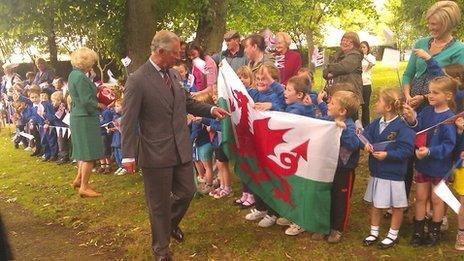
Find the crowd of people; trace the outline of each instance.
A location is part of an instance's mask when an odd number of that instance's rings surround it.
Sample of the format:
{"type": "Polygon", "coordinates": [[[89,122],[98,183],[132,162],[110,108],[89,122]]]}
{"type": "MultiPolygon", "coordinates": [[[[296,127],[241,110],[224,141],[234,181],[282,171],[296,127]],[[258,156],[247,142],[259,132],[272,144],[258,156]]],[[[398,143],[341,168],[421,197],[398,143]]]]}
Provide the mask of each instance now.
{"type": "MultiPolygon", "coordinates": [[[[180,59],[173,67],[177,73],[175,77],[194,100],[214,106],[217,101],[216,80],[220,64],[225,59],[235,71],[255,103],[255,109],[286,112],[335,122],[342,130],[339,161],[332,185],[331,202],[331,230],[329,235],[311,234],[312,239],[325,239],[333,244],[339,242],[348,226],[349,205],[360,149],[369,154],[369,168],[370,176],[364,199],[372,204],[369,232],[362,242],[366,246],[377,244],[382,249],[393,247],[397,242],[404,213],[408,210],[410,190],[414,179],[416,186],[414,209],[414,229],[410,242],[412,246],[435,245],[440,241],[441,230],[447,229],[446,204],[431,191],[441,180],[450,181],[450,172],[455,171],[453,186],[464,204],[464,170],[461,166],[464,144],[464,117],[454,117],[463,110],[464,45],[451,34],[460,21],[460,10],[456,3],[449,1],[439,1],[430,8],[426,17],[431,36],[417,41],[403,77],[402,90],[391,86],[381,90],[373,108],[379,117],[370,122],[371,70],[375,63],[369,44],[361,41],[355,32],[346,32],[341,39],[340,48],[330,59],[322,72],[327,84],[316,93],[311,69],[303,67],[300,53],[290,49],[291,39],[286,32],[278,32],[272,40],[267,34],[253,34],[243,39],[237,31],[231,30],[224,35],[227,50],[214,54],[208,55],[195,43],[180,42],[180,59]],[[392,219],[387,235],[379,241],[379,233],[382,210],[388,210],[384,215],[392,219]],[[419,141],[415,133],[426,129],[427,137],[419,141]],[[452,123],[440,124],[451,117],[452,123]],[[372,144],[385,144],[380,149],[372,144]]],[[[14,71],[14,64],[5,64],[2,85],[3,108],[9,121],[15,123],[17,131],[13,141],[15,147],[34,151],[31,155],[62,164],[74,159],[82,161],[99,159],[98,172],[125,176],[128,172],[124,166],[121,148],[121,120],[124,116],[124,95],[106,105],[88,98],[98,91],[90,85],[93,81],[83,74],[90,70],[92,62],[81,68],[73,63],[79,72],[71,72],[68,84],[61,78],[54,77],[51,71],[46,69],[44,60],[39,58],[36,62],[38,72],[27,72],[25,82],[14,71]],[[101,145],[101,151],[94,153],[72,149],[82,143],[101,145]],[[86,116],[98,122],[98,129],[82,125],[77,116],[86,116]],[[90,83],[87,92],[81,91],[82,80],[90,83]],[[66,116],[73,110],[75,116],[69,121],[66,116]],[[78,132],[88,130],[85,138],[78,132]],[[76,115],[80,107],[83,115],[76,115]],[[69,124],[74,125],[69,132],[69,124]]],[[[187,123],[189,127],[198,192],[218,199],[232,197],[230,163],[221,145],[221,119],[187,115],[187,123]]],[[[295,235],[305,232],[303,228],[279,215],[243,183],[241,196],[234,200],[235,205],[251,210],[244,218],[251,221],[259,220],[259,227],[269,227],[275,224],[288,226],[284,234],[295,235]]],[[[88,172],[93,164],[83,166],[73,183],[73,187],[80,187],[81,195],[93,197],[101,195],[88,187],[88,172]]],[[[460,209],[458,216],[458,230],[455,249],[464,250],[464,208],[460,209]]],[[[172,85],[172,77],[153,63],[160,72],[167,86],[172,85]]]]}

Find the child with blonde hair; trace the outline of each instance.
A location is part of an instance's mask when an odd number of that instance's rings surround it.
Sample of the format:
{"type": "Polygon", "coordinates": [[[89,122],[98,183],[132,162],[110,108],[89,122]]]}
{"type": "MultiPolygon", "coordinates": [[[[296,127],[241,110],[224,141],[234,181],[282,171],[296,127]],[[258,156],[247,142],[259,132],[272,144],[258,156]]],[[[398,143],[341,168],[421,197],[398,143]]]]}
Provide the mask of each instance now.
{"type": "Polygon", "coordinates": [[[413,146],[414,133],[401,118],[403,107],[400,91],[393,88],[388,88],[380,91],[379,98],[376,104],[376,111],[381,117],[375,120],[364,129],[364,135],[370,143],[364,145],[364,150],[369,153],[369,169],[371,175],[364,198],[368,202],[372,203],[370,234],[364,239],[363,244],[369,246],[377,242],[379,235],[379,229],[382,209],[392,208],[392,215],[390,227],[387,237],[378,244],[379,248],[384,249],[392,247],[398,242],[398,235],[403,217],[403,209],[408,206],[408,202],[406,194],[405,178],[407,171],[408,159],[413,156],[414,144],[413,146]],[[374,144],[386,144],[386,147],[379,147],[374,144]]]}

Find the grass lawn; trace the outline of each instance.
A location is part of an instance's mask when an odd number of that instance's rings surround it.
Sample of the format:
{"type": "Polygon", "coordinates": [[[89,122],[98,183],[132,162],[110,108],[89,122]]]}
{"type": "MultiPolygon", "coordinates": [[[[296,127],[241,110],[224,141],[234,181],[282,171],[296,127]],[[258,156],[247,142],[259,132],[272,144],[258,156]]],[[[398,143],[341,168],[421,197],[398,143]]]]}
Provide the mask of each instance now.
{"type": "MultiPolygon", "coordinates": [[[[369,231],[368,205],[362,200],[369,174],[367,170],[365,153],[363,155],[357,173],[351,210],[350,229],[344,236],[342,243],[334,245],[318,241],[311,241],[307,233],[294,237],[285,236],[281,227],[276,226],[266,229],[258,228],[255,223],[244,221],[245,211],[232,206],[232,199],[215,200],[210,197],[195,198],[181,225],[186,235],[186,241],[181,244],[173,243],[171,247],[177,260],[278,260],[295,259],[299,260],[356,259],[393,259],[397,260],[420,259],[459,259],[462,254],[454,250],[454,241],[456,233],[456,222],[454,213],[449,213],[450,229],[444,233],[442,245],[432,248],[411,248],[408,243],[412,227],[411,210],[400,232],[400,244],[393,249],[381,251],[374,247],[366,248],[360,244],[369,231]]],[[[135,175],[118,177],[111,175],[94,174],[91,178],[94,187],[105,195],[101,198],[91,199],[81,199],[69,184],[77,171],[73,165],[60,166],[50,163],[42,163],[36,158],[31,158],[26,151],[14,149],[10,139],[10,130],[2,129],[0,133],[0,195],[5,199],[14,200],[47,222],[54,222],[75,229],[76,234],[88,234],[93,238],[87,244],[95,244],[104,248],[125,248],[125,259],[136,260],[151,260],[150,239],[150,231],[141,176],[135,175]]],[[[373,101],[380,87],[398,86],[396,72],[379,64],[374,67],[373,84],[374,89],[373,101]]],[[[384,220],[381,229],[381,236],[388,232],[388,220],[384,220]]],[[[234,190],[239,194],[239,180],[234,176],[234,190]]]]}

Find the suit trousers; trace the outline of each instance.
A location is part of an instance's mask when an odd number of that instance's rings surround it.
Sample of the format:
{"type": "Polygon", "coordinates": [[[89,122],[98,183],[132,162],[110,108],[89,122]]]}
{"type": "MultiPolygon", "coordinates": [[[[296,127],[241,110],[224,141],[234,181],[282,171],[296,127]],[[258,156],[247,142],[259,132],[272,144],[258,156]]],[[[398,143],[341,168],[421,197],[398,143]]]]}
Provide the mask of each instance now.
{"type": "Polygon", "coordinates": [[[151,227],[152,239],[152,247],[155,255],[164,255],[169,254],[170,235],[172,230],[178,226],[186,212],[193,197],[196,190],[194,181],[193,166],[191,160],[190,162],[170,167],[160,168],[142,168],[145,191],[151,227]]]}

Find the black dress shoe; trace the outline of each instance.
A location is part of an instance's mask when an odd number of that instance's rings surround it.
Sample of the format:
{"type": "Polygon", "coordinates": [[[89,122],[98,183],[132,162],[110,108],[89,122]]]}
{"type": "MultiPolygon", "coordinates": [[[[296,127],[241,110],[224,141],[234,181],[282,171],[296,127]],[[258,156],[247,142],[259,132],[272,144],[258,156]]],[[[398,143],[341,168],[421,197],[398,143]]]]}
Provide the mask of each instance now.
{"type": "Polygon", "coordinates": [[[171,255],[169,254],[165,255],[157,255],[155,259],[155,260],[160,261],[171,261],[172,259],[171,255]]]}
{"type": "Polygon", "coordinates": [[[390,240],[390,243],[385,244],[381,242],[379,242],[378,247],[380,249],[387,249],[392,247],[396,245],[398,242],[399,241],[398,238],[394,239],[394,240],[389,237],[386,238],[390,240]]]}
{"type": "Polygon", "coordinates": [[[55,156],[51,157],[50,157],[49,161],[53,162],[57,161],[57,157],[55,156]]]}
{"type": "Polygon", "coordinates": [[[47,162],[51,159],[49,158],[45,157],[47,158],[43,158],[42,161],[43,162],[47,162]]]}
{"type": "Polygon", "coordinates": [[[174,228],[171,232],[171,237],[172,237],[177,241],[180,243],[184,241],[184,235],[182,231],[179,227],[174,228]]]}
{"type": "Polygon", "coordinates": [[[31,156],[36,156],[40,154],[40,151],[38,150],[35,151],[29,156],[33,157],[31,156]]]}

